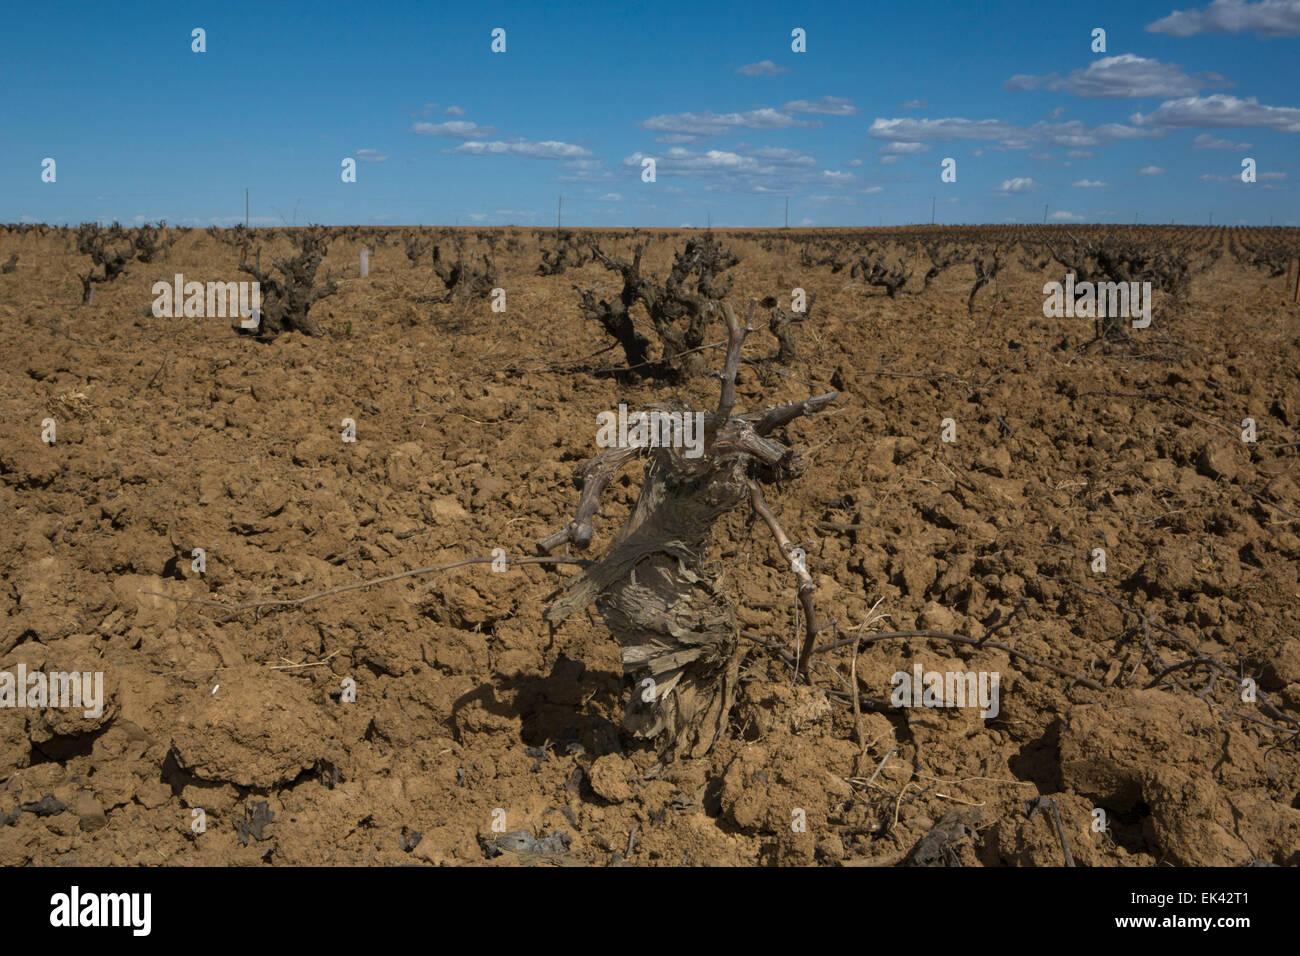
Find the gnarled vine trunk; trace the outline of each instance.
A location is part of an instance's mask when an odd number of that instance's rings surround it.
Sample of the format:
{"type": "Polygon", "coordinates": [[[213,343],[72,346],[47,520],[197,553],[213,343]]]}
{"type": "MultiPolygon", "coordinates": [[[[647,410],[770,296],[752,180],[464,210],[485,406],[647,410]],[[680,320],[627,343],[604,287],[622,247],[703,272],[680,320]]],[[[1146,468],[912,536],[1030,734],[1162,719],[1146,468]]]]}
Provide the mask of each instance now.
{"type": "MultiPolygon", "coordinates": [[[[694,459],[677,447],[622,447],[609,449],[583,466],[575,477],[582,490],[575,520],[539,544],[545,552],[567,542],[584,549],[592,539],[591,519],[598,509],[600,493],[624,464],[648,452],[641,490],[633,513],[605,556],[565,583],[565,593],[548,608],[545,616],[554,626],[592,602],[620,644],[624,673],[633,686],[623,725],[636,736],[659,739],[663,756],[702,756],[722,735],[735,696],[740,654],[734,611],[721,589],[722,571],[704,559],[716,519],[757,495],[757,481],[799,472],[797,452],[765,436],[795,418],[821,409],[836,397],[835,392],[761,412],[732,417],[734,382],[742,340],[751,327],[739,325],[729,306],[722,306],[731,333],[719,409],[705,417],[704,453],[694,459]]],[[[811,609],[811,578],[797,565],[801,600],[811,609]]],[[[653,410],[691,414],[684,407],[660,405],[653,410]]],[[[813,616],[808,613],[808,642],[817,630],[813,616]]],[[[787,554],[791,547],[781,532],[777,537],[787,554]]]]}

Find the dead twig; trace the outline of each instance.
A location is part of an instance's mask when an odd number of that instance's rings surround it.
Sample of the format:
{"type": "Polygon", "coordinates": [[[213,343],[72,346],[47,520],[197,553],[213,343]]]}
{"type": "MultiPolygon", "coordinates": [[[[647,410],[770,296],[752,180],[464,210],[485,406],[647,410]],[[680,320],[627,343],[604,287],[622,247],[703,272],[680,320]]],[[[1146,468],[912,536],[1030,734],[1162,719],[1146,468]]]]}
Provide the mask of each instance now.
{"type": "Polygon", "coordinates": [[[797,673],[807,676],[807,667],[819,628],[813,601],[814,583],[803,561],[792,561],[791,554],[796,548],[768,506],[760,487],[755,483],[751,483],[751,502],[755,511],[767,524],[783,556],[789,561],[798,581],[797,595],[804,612],[805,626],[805,636],[796,664],[797,673]]]}
{"type": "Polygon", "coordinates": [[[504,560],[506,564],[576,564],[586,566],[591,564],[590,560],[574,557],[547,557],[529,556],[512,558],[472,557],[442,565],[420,568],[328,589],[293,599],[271,599],[230,605],[215,601],[174,595],[145,589],[138,589],[138,593],[159,597],[178,603],[185,603],[208,607],[227,612],[227,616],[223,621],[232,619],[239,614],[250,610],[260,612],[263,608],[278,607],[300,607],[325,597],[375,586],[393,581],[475,564],[489,564],[498,560],[504,560]]]}

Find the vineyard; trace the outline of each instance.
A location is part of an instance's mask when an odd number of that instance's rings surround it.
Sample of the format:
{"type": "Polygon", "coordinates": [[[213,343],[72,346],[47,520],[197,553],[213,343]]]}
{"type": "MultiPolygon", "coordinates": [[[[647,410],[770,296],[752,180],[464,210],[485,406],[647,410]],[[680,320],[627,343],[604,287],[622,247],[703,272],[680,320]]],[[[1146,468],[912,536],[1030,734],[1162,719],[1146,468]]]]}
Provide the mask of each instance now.
{"type": "Polygon", "coordinates": [[[104,672],[104,710],[13,709],[0,724],[0,864],[273,864],[1300,865],[1300,229],[1066,225],[743,231],[308,227],[194,230],[162,225],[6,226],[0,236],[0,528],[0,671],[104,672]],[[597,416],[620,407],[704,415],[705,454],[597,445],[597,416]],[[998,675],[997,710],[894,705],[895,676],[915,669],[998,675]],[[1070,281],[1150,285],[1150,324],[1110,314],[1047,317],[1044,286],[1070,281]],[[211,312],[212,284],[258,283],[258,313],[211,312]],[[180,282],[172,315],[159,315],[157,286],[180,282]]]}

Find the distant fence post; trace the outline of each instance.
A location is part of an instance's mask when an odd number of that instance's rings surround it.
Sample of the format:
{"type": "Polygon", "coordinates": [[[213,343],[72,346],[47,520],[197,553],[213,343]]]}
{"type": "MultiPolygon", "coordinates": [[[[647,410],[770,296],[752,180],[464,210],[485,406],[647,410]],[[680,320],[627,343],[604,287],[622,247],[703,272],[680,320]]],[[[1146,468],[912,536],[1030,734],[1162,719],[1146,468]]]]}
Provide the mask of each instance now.
{"type": "Polygon", "coordinates": [[[369,262],[370,254],[368,248],[363,248],[360,252],[359,274],[361,278],[367,278],[369,271],[369,262]]]}
{"type": "MultiPolygon", "coordinates": [[[[1295,267],[1295,285],[1293,291],[1293,302],[1300,301],[1300,258],[1294,259],[1295,267]]],[[[1288,274],[1290,277],[1291,269],[1289,264],[1288,274]]]]}

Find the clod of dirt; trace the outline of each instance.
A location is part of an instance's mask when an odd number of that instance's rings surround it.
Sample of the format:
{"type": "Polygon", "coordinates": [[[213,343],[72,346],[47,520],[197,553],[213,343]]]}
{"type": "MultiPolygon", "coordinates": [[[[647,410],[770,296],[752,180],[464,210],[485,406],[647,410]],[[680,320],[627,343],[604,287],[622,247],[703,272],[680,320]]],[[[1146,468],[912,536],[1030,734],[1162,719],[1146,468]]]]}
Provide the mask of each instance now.
{"type": "Polygon", "coordinates": [[[220,696],[198,695],[192,707],[181,710],[172,737],[172,745],[179,768],[203,780],[264,789],[281,787],[333,753],[332,716],[319,701],[311,698],[309,687],[297,679],[274,674],[249,674],[222,684],[220,696]]]}
{"type": "Polygon", "coordinates": [[[1010,476],[1012,459],[1009,451],[1002,444],[993,448],[983,450],[980,454],[977,461],[979,468],[984,471],[1001,478],[1006,478],[1010,476]]]}
{"type": "Polygon", "coordinates": [[[426,832],[412,851],[412,856],[416,859],[435,866],[454,863],[463,864],[474,862],[481,862],[483,851],[469,828],[444,825],[432,829],[426,832]]]}
{"type": "Polygon", "coordinates": [[[614,754],[609,754],[596,759],[588,770],[590,785],[597,795],[613,803],[620,803],[630,798],[633,793],[627,779],[635,770],[634,766],[624,757],[614,754]]]}
{"type": "Polygon", "coordinates": [[[1238,473],[1238,463],[1235,451],[1227,441],[1218,439],[1211,439],[1202,449],[1197,459],[1197,468],[1200,473],[1214,479],[1234,480],[1238,473]]]}
{"type": "Polygon", "coordinates": [[[952,611],[944,606],[932,601],[926,604],[918,618],[918,623],[921,628],[951,633],[956,629],[957,625],[956,619],[952,611]]]}
{"type": "Polygon", "coordinates": [[[1273,659],[1265,664],[1262,675],[1266,686],[1282,690],[1283,699],[1292,705],[1300,700],[1300,638],[1280,642],[1276,655],[1273,659]]]}
{"type": "Polygon", "coordinates": [[[1135,576],[1135,582],[1151,595],[1180,595],[1192,590],[1197,584],[1197,570],[1188,554],[1187,548],[1182,546],[1166,546],[1158,549],[1153,556],[1143,563],[1135,576]]]}
{"type": "Polygon", "coordinates": [[[788,719],[791,732],[798,734],[830,717],[832,713],[832,706],[829,698],[823,689],[804,685],[796,685],[792,688],[793,698],[789,705],[788,719]]]}
{"type": "Polygon", "coordinates": [[[1224,860],[1244,862],[1266,847],[1280,853],[1288,849],[1277,841],[1288,839],[1281,828],[1255,828],[1247,817],[1235,812],[1213,775],[1202,769],[1214,766],[1221,756],[1222,731],[1205,703],[1153,689],[1113,692],[1104,703],[1075,706],[1066,715],[1060,734],[1061,771],[1065,787],[1093,800],[1113,817],[1123,812],[1149,808],[1150,818],[1141,830],[1150,847],[1134,846],[1129,849],[1148,849],[1158,858],[1178,866],[1222,865],[1224,860]],[[1163,755],[1159,763],[1151,759],[1153,752],[1163,755]]]}
{"type": "Polygon", "coordinates": [[[831,702],[823,690],[805,685],[758,681],[751,681],[742,690],[737,715],[740,726],[747,728],[747,735],[754,739],[766,737],[774,733],[786,733],[801,734],[825,720],[832,712],[831,702]]]}
{"type": "Polygon", "coordinates": [[[90,832],[101,829],[107,825],[107,817],[103,808],[93,794],[87,791],[83,791],[74,798],[70,809],[80,818],[80,829],[90,832]]]}

